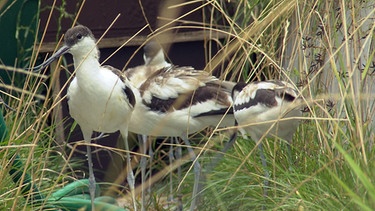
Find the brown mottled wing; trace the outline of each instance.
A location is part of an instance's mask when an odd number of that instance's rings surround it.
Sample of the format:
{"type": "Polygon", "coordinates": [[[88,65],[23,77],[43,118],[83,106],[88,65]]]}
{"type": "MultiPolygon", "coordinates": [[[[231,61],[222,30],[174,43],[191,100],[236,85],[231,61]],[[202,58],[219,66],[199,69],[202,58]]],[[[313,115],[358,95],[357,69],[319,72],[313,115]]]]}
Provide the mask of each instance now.
{"type": "Polygon", "coordinates": [[[229,91],[225,91],[217,78],[210,76],[207,72],[196,70],[190,67],[180,67],[172,66],[174,67],[161,69],[151,77],[141,86],[140,90],[144,104],[150,108],[151,110],[164,113],[169,111],[178,110],[201,105],[201,110],[191,115],[202,115],[202,113],[213,111],[217,111],[225,108],[227,109],[231,104],[231,100],[229,96],[229,91]]]}

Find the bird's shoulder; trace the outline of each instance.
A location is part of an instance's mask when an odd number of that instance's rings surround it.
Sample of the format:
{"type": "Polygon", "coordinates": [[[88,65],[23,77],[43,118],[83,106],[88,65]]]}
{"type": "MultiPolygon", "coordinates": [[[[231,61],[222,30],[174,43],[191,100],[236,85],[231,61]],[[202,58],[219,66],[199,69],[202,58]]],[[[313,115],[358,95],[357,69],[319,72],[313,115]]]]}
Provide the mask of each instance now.
{"type": "Polygon", "coordinates": [[[127,80],[127,78],[125,74],[122,74],[124,73],[120,70],[112,66],[108,65],[103,65],[102,67],[105,71],[109,71],[116,75],[124,84],[127,80]]]}
{"type": "Polygon", "coordinates": [[[129,80],[128,79],[124,73],[118,69],[113,67],[109,65],[103,65],[102,67],[105,71],[109,71],[116,75],[123,83],[124,85],[122,88],[123,93],[124,93],[128,100],[129,104],[133,107],[135,106],[136,100],[134,92],[135,90],[130,84],[129,80]]]}
{"type": "MultiPolygon", "coordinates": [[[[252,106],[260,105],[268,107],[274,107],[278,105],[278,101],[284,101],[291,102],[298,98],[300,93],[295,89],[293,85],[285,81],[275,80],[270,80],[268,81],[261,81],[253,82],[246,84],[241,83],[235,86],[234,89],[237,89],[237,94],[234,96],[235,100],[235,106],[237,107],[236,111],[237,110],[245,108],[248,108],[252,106]]],[[[235,90],[232,92],[236,92],[235,90]]]]}

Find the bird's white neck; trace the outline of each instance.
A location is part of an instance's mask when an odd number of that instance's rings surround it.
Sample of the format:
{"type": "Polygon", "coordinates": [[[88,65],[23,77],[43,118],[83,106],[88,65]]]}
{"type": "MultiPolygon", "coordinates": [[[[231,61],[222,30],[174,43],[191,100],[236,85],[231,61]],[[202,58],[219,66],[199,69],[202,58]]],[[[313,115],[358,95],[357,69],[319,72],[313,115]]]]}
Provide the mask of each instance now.
{"type": "Polygon", "coordinates": [[[100,66],[99,59],[99,52],[97,48],[96,47],[85,52],[89,52],[87,53],[72,53],[73,57],[74,65],[76,73],[76,77],[80,78],[81,77],[87,74],[94,74],[94,72],[99,70],[101,65],[100,66]]]}
{"type": "Polygon", "coordinates": [[[75,68],[79,67],[79,64],[82,63],[87,62],[89,61],[90,63],[94,61],[96,61],[98,64],[99,56],[99,50],[95,47],[91,49],[87,49],[87,51],[85,51],[89,53],[75,52],[70,53],[73,55],[74,64],[75,68]]]}
{"type": "Polygon", "coordinates": [[[100,68],[99,57],[100,53],[99,50],[96,45],[95,40],[89,37],[86,37],[77,45],[71,47],[69,51],[69,53],[73,55],[74,66],[78,77],[81,71],[82,72],[87,70],[91,72],[99,69],[100,68]]]}

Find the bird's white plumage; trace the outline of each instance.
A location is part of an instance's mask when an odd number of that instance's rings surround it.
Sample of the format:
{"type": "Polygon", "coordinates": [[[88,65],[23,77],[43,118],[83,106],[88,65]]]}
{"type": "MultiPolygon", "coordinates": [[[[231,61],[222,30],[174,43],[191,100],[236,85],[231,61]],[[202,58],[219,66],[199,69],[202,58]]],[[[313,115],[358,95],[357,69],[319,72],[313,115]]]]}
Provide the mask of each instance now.
{"type": "Polygon", "coordinates": [[[123,129],[128,123],[134,106],[130,104],[128,98],[124,92],[124,89],[130,89],[130,85],[128,81],[122,81],[120,77],[107,68],[100,65],[98,60],[99,54],[94,38],[88,37],[83,37],[81,41],[72,46],[69,51],[73,56],[76,76],[71,83],[68,89],[68,103],[71,115],[81,127],[87,128],[95,131],[111,133],[123,129]],[[124,85],[125,82],[129,84],[124,85]]]}
{"type": "MultiPolygon", "coordinates": [[[[158,43],[152,41],[148,43],[144,46],[144,56],[143,54],[144,61],[144,65],[129,69],[126,72],[127,77],[130,78],[133,85],[138,88],[153,74],[159,69],[171,66],[171,64],[166,61],[164,55],[163,51],[161,47],[158,43]]],[[[145,192],[144,185],[146,177],[146,166],[147,168],[146,160],[147,160],[145,156],[142,156],[140,160],[141,172],[141,209],[145,211],[145,192]]],[[[140,141],[140,146],[142,153],[147,154],[147,145],[152,144],[148,142],[147,135],[143,134],[137,134],[140,141]]],[[[148,153],[150,157],[150,163],[152,163],[153,155],[152,147],[150,145],[148,153]]],[[[151,171],[150,176],[151,178],[151,171]]],[[[149,189],[150,192],[150,186],[149,189]]]]}
{"type": "Polygon", "coordinates": [[[100,68],[96,70],[91,69],[91,72],[80,71],[78,75],[82,76],[74,78],[69,87],[67,95],[69,100],[68,103],[71,116],[76,120],[79,125],[84,125],[92,130],[101,132],[112,133],[124,127],[124,124],[128,124],[133,107],[127,100],[123,93],[124,86],[118,77],[106,69],[100,68]],[[87,74],[86,77],[82,75],[87,74]]]}
{"type": "MultiPolygon", "coordinates": [[[[226,110],[231,106],[232,102],[230,94],[235,83],[229,82],[223,82],[206,72],[186,66],[181,67],[172,65],[166,61],[160,45],[155,42],[149,42],[144,49],[144,58],[145,64],[134,68],[127,69],[124,73],[131,83],[139,89],[139,93],[135,93],[137,103],[132,116],[129,130],[135,133],[156,136],[180,136],[184,134],[194,133],[209,126],[216,126],[224,115],[208,115],[199,117],[199,115],[215,111],[226,110]],[[197,102],[189,101],[192,97],[201,99],[197,102]],[[156,106],[155,99],[159,103],[156,106]],[[178,105],[182,103],[184,106],[178,105]]],[[[234,118],[232,114],[228,114],[221,126],[234,125],[234,118]]]]}
{"type": "Polygon", "coordinates": [[[217,79],[212,76],[209,76],[206,72],[193,70],[195,69],[191,67],[180,67],[174,66],[169,68],[161,69],[157,75],[148,78],[147,83],[140,89],[143,94],[143,99],[150,101],[152,96],[157,97],[161,99],[165,99],[176,98],[181,94],[190,92],[195,90],[200,87],[205,86],[205,83],[211,81],[216,81],[217,79]]]}
{"type": "Polygon", "coordinates": [[[151,66],[147,66],[141,65],[143,66],[139,66],[127,69],[124,74],[129,80],[132,84],[134,86],[137,88],[139,88],[147,79],[150,75],[158,69],[155,68],[151,66]]]}

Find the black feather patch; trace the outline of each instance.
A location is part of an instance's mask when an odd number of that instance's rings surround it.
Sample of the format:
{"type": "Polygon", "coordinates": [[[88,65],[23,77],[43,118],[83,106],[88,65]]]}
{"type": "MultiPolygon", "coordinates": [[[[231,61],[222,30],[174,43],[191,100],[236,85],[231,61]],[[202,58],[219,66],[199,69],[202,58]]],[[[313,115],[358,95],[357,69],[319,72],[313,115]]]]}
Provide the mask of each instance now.
{"type": "MultiPolygon", "coordinates": [[[[153,96],[150,103],[148,103],[143,100],[143,103],[153,111],[165,113],[175,110],[179,110],[187,108],[193,105],[207,101],[212,99],[218,101],[218,103],[225,105],[230,106],[230,102],[227,99],[227,95],[220,90],[220,85],[213,83],[207,83],[206,86],[199,87],[198,89],[189,93],[185,93],[180,95],[176,98],[163,99],[153,96]]],[[[211,112],[216,112],[215,110],[211,112]]]]}
{"type": "MultiPolygon", "coordinates": [[[[124,86],[123,90],[128,99],[130,104],[134,107],[136,102],[134,93],[133,92],[130,87],[125,85],[125,88],[124,86]]],[[[126,79],[123,73],[119,70],[111,66],[107,65],[103,65],[102,67],[111,71],[117,76],[118,76],[120,80],[124,83],[126,82],[126,79]]]]}
{"type": "Polygon", "coordinates": [[[276,90],[276,95],[280,98],[284,100],[289,102],[293,102],[294,101],[296,97],[286,92],[284,91],[286,90],[276,90]]]}
{"type": "Polygon", "coordinates": [[[219,110],[214,110],[204,113],[199,114],[199,115],[193,117],[197,117],[214,116],[222,116],[226,114],[226,115],[230,115],[233,114],[233,109],[231,106],[228,111],[228,108],[224,108],[219,110]]]}
{"type": "Polygon", "coordinates": [[[123,89],[123,90],[129,101],[129,102],[133,107],[134,108],[136,102],[134,93],[133,92],[130,88],[131,87],[125,86],[123,89]]]}
{"type": "Polygon", "coordinates": [[[249,98],[249,101],[246,102],[242,104],[234,105],[234,110],[236,111],[244,109],[249,108],[258,104],[262,104],[268,107],[272,107],[277,106],[277,102],[275,98],[276,94],[274,90],[264,89],[258,89],[254,98],[249,98]]]}
{"type": "Polygon", "coordinates": [[[236,96],[234,96],[234,94],[237,90],[237,92],[241,92],[243,89],[243,88],[247,86],[247,83],[243,82],[239,82],[233,87],[232,92],[231,94],[233,101],[236,96]]]}

